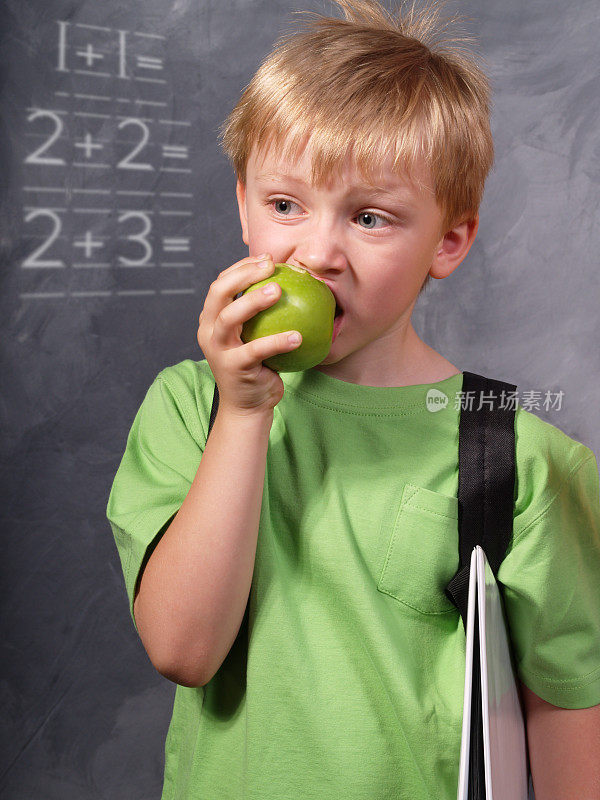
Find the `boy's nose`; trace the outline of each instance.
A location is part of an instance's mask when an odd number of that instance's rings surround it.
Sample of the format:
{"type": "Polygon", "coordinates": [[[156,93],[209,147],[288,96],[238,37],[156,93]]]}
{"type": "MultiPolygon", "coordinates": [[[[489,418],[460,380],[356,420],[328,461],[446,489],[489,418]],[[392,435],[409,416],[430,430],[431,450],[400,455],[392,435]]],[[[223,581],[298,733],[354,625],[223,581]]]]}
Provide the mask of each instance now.
{"type": "Polygon", "coordinates": [[[307,269],[319,277],[344,270],[347,266],[347,259],[342,244],[333,232],[325,230],[317,235],[311,235],[298,244],[293,253],[293,257],[299,265],[307,269]]]}

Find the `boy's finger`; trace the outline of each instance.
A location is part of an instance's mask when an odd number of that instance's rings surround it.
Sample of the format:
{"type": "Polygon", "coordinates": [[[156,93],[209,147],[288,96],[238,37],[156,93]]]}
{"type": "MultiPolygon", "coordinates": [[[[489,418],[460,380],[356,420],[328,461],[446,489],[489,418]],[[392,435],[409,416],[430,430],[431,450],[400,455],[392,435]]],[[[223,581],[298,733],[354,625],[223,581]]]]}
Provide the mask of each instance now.
{"type": "Polygon", "coordinates": [[[250,292],[238,298],[223,308],[215,321],[213,332],[215,339],[225,346],[234,346],[239,343],[238,333],[245,322],[261,311],[275,304],[281,296],[281,289],[276,282],[271,282],[260,290],[250,292]],[[274,291],[270,292],[264,291],[272,287],[274,291]]]}
{"type": "Polygon", "coordinates": [[[240,369],[249,369],[270,357],[277,354],[292,351],[301,345],[302,338],[298,331],[293,330],[289,330],[284,332],[256,339],[237,348],[235,356],[237,364],[240,369]],[[295,335],[300,337],[298,341],[292,341],[290,337],[294,337],[295,335]]]}
{"type": "Polygon", "coordinates": [[[243,291],[251,285],[268,276],[274,269],[273,261],[268,261],[266,268],[260,266],[261,262],[253,260],[244,264],[232,271],[226,270],[215,279],[209,288],[203,310],[205,320],[214,324],[222,311],[227,305],[235,300],[237,294],[243,291]]]}
{"type": "Polygon", "coordinates": [[[262,260],[270,258],[270,254],[262,254],[257,256],[248,256],[233,264],[229,267],[225,269],[220,273],[218,277],[226,275],[248,264],[257,263],[262,260]]]}

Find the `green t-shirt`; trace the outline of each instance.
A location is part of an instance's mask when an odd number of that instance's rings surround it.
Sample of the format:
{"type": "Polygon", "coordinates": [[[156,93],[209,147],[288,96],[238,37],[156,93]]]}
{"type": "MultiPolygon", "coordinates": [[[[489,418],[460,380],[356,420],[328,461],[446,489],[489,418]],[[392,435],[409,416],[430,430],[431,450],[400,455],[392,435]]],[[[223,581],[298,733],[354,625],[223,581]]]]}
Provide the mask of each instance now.
{"type": "MultiPolygon", "coordinates": [[[[173,714],[166,741],[163,800],[445,800],[456,798],[464,682],[465,634],[459,613],[443,592],[458,567],[458,431],[462,372],[437,383],[385,388],[357,385],[310,370],[282,375],[286,394],[276,407],[269,441],[256,558],[248,607],[236,641],[217,673],[204,688],[177,687],[173,714]],[[432,387],[449,395],[448,405],[433,413],[424,400],[432,387]]],[[[580,708],[600,704],[600,513],[597,466],[593,451],[519,406],[515,417],[517,473],[513,538],[499,572],[520,679],[542,698],[561,707],[580,708]]],[[[107,513],[121,559],[132,619],[134,590],[150,545],[162,534],[181,505],[196,474],[207,435],[214,383],[208,362],[187,360],[162,370],[149,389],[133,423],[108,502],[107,513]]]]}

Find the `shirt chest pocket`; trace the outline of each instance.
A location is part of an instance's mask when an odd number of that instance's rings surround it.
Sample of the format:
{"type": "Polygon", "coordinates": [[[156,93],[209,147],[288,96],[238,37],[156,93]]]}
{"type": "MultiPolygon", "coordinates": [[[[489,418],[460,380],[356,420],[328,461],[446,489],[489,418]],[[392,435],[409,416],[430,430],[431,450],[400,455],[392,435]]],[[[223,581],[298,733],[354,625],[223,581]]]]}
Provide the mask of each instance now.
{"type": "Polygon", "coordinates": [[[458,542],[458,501],[456,497],[446,496],[412,484],[406,484],[403,491],[400,507],[393,527],[387,552],[377,585],[378,590],[389,595],[405,605],[423,614],[438,614],[456,611],[455,607],[445,594],[445,588],[457,571],[459,563],[458,542]]]}

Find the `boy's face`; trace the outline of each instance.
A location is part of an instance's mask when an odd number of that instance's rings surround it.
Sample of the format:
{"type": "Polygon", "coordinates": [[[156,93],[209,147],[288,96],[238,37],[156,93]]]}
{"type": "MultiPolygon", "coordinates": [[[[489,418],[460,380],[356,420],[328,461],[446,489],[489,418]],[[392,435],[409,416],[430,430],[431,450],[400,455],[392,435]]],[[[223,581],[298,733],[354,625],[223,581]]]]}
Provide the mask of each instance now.
{"type": "Polygon", "coordinates": [[[340,329],[325,360],[316,368],[342,380],[369,385],[398,385],[417,359],[424,363],[427,354],[409,321],[420,289],[428,273],[439,279],[451,273],[465,257],[477,231],[477,219],[448,231],[441,231],[443,215],[435,200],[428,171],[421,167],[415,175],[426,187],[422,188],[395,175],[385,163],[374,181],[378,188],[366,184],[348,158],[341,176],[318,188],[309,184],[311,161],[308,146],[296,162],[287,162],[268,150],[259,161],[254,148],[247,165],[245,185],[238,180],[237,195],[244,242],[249,246],[249,256],[270,253],[275,263],[286,262],[302,267],[327,283],[344,311],[340,329]]]}

